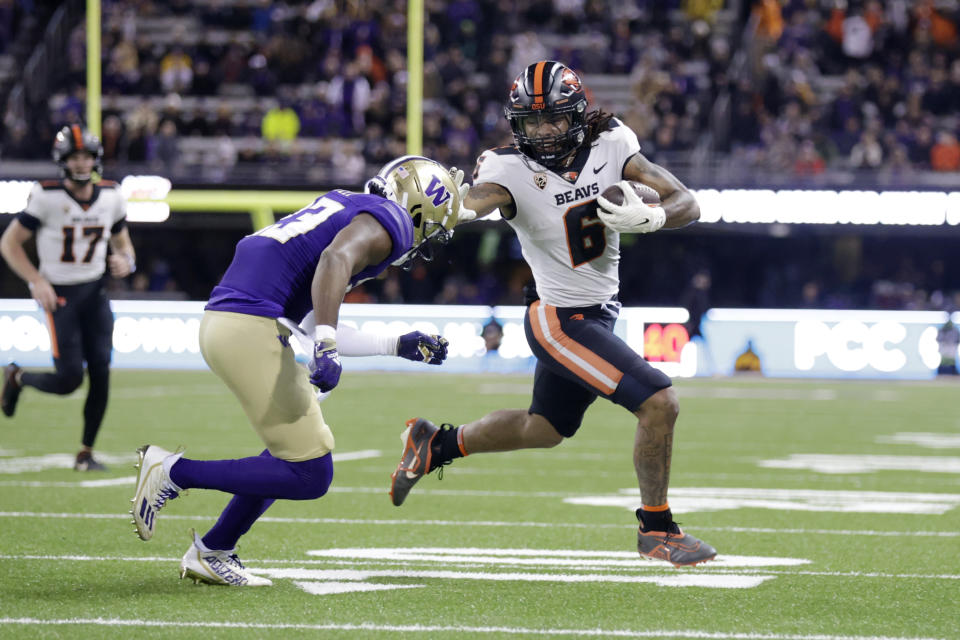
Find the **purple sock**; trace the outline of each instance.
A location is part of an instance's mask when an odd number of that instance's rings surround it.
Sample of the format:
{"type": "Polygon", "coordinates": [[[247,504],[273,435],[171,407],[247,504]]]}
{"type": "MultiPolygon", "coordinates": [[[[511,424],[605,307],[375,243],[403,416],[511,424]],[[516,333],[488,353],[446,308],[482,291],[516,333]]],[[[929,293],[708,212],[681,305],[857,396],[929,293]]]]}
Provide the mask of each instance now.
{"type": "Polygon", "coordinates": [[[209,549],[218,550],[227,550],[234,549],[240,537],[246,533],[260,516],[273,504],[274,500],[247,496],[234,496],[221,514],[216,524],[202,537],[202,541],[209,549]]]}
{"type": "Polygon", "coordinates": [[[182,458],[170,468],[170,479],[182,489],[198,488],[219,490],[236,495],[261,498],[301,500],[316,499],[325,494],[332,480],[333,473],[332,456],[328,454],[322,457],[300,462],[290,462],[271,456],[267,449],[258,456],[240,459],[207,461],[201,461],[182,458]]]}
{"type": "Polygon", "coordinates": [[[197,488],[215,489],[235,494],[213,527],[201,539],[209,549],[226,550],[235,548],[238,541],[277,498],[301,500],[318,498],[325,494],[332,480],[333,471],[332,454],[302,462],[289,462],[274,457],[265,449],[259,456],[235,460],[199,461],[181,458],[170,468],[170,479],[182,489],[197,488]]]}

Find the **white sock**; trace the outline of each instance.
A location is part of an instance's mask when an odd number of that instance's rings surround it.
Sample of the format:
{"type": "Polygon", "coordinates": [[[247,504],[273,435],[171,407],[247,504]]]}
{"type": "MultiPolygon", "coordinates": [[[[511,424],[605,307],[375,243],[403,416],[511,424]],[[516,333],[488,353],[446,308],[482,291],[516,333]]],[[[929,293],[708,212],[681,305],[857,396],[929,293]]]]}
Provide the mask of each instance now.
{"type": "Polygon", "coordinates": [[[184,490],[175,484],[170,477],[170,472],[173,465],[180,460],[183,455],[183,451],[166,456],[162,462],[163,469],[168,478],[169,482],[178,493],[184,490]]]}
{"type": "Polygon", "coordinates": [[[194,541],[195,545],[200,551],[205,552],[209,552],[214,550],[209,548],[204,544],[200,535],[195,533],[195,537],[194,541]]]}

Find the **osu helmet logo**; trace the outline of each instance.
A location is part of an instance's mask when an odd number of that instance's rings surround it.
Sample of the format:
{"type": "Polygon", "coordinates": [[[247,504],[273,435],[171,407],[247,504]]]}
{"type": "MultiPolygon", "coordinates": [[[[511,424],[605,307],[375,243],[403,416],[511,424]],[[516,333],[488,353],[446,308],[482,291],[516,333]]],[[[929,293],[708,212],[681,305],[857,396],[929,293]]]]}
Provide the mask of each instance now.
{"type": "Polygon", "coordinates": [[[577,92],[581,91],[581,84],[577,75],[569,68],[564,68],[561,79],[562,83],[572,91],[577,92]]]}
{"type": "Polygon", "coordinates": [[[511,88],[510,93],[510,101],[515,103],[520,99],[519,93],[519,86],[517,81],[515,80],[511,88]]]}

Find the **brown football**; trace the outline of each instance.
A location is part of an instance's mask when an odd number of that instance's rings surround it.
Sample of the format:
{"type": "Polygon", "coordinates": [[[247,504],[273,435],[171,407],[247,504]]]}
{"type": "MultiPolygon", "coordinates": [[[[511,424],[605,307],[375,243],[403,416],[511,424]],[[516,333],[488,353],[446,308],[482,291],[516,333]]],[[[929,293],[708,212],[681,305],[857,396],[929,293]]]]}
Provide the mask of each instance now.
{"type": "MultiPolygon", "coordinates": [[[[661,204],[661,200],[659,194],[651,187],[639,182],[633,181],[627,181],[637,195],[639,195],[644,203],[653,206],[657,206],[661,204]]],[[[624,200],[624,195],[619,183],[606,188],[601,195],[610,202],[618,206],[623,204],[624,200]]]]}

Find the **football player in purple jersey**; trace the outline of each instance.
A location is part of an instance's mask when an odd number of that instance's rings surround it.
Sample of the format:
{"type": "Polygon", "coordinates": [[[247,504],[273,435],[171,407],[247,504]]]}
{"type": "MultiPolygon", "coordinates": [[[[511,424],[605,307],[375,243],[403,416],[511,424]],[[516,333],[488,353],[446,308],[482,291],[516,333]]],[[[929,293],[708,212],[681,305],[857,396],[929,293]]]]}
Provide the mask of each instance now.
{"type": "Polygon", "coordinates": [[[199,328],[199,345],[204,359],[236,396],[266,448],[259,456],[228,460],[194,460],[149,444],[139,449],[139,473],[131,511],[139,538],[149,540],[153,535],[159,510],[183,490],[194,488],[215,489],[234,495],[216,523],[203,537],[196,533],[181,563],[181,577],[217,584],[261,586],[271,582],[248,571],[233,552],[238,540],[276,499],[309,500],[324,496],[332,480],[334,438],[322,415],[312,384],[325,393],[337,386],[341,373],[340,355],[393,355],[430,364],[442,364],[447,352],[447,341],[439,336],[415,332],[391,337],[367,334],[337,323],[344,294],[359,283],[377,276],[391,265],[403,265],[418,256],[431,257],[430,242],[446,243],[458,219],[465,185],[462,171],[448,170],[431,159],[408,155],[388,163],[360,194],[334,189],[300,210],[240,240],[233,261],[211,295],[199,328]],[[315,324],[309,380],[293,356],[288,318],[299,320],[312,312],[315,324]]]}

